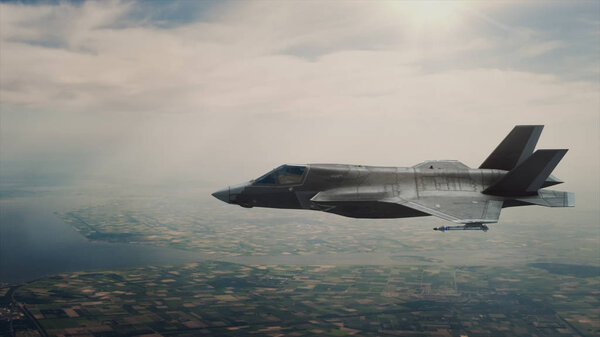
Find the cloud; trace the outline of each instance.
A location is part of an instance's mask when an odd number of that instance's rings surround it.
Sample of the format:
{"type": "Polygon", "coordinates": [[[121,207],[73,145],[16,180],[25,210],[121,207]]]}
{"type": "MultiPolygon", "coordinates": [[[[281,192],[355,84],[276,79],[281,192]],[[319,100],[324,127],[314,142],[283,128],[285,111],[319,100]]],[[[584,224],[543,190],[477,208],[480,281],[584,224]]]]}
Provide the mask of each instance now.
{"type": "MultiPolygon", "coordinates": [[[[118,180],[167,181],[174,179],[197,181],[214,186],[250,178],[282,162],[345,162],[379,165],[411,165],[426,159],[458,158],[475,167],[515,123],[546,123],[547,145],[573,148],[560,169],[572,176],[581,168],[591,175],[598,171],[599,163],[588,157],[598,149],[599,93],[597,80],[570,79],[544,68],[528,71],[528,64],[564,48],[565,41],[525,27],[496,31],[480,29],[490,24],[471,11],[485,12],[487,8],[450,8],[452,20],[443,20],[446,14],[418,19],[408,5],[392,3],[234,2],[201,11],[196,19],[165,26],[137,2],[89,2],[41,6],[1,4],[0,90],[2,162],[36,162],[38,166],[77,162],[63,167],[72,174],[118,180]]],[[[597,69],[597,59],[580,67],[597,69]]],[[[578,183],[582,190],[586,182],[582,178],[578,183]]]]}
{"type": "Polygon", "coordinates": [[[536,57],[557,49],[567,46],[566,42],[560,41],[549,41],[525,47],[519,51],[522,56],[527,57],[536,57]]]}

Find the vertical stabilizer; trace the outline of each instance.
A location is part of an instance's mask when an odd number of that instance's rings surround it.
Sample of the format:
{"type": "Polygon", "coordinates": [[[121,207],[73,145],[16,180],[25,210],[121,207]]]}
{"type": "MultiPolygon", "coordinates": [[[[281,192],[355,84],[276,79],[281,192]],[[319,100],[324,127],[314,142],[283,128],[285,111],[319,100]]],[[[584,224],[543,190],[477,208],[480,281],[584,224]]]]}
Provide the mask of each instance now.
{"type": "Polygon", "coordinates": [[[483,191],[482,193],[503,196],[523,196],[535,194],[544,184],[546,180],[568,150],[564,149],[559,149],[555,150],[538,150],[519,165],[504,175],[500,180],[483,191]]]}
{"type": "Polygon", "coordinates": [[[532,154],[543,129],[543,125],[517,125],[513,129],[480,166],[481,169],[497,169],[510,171],[532,154]]]}

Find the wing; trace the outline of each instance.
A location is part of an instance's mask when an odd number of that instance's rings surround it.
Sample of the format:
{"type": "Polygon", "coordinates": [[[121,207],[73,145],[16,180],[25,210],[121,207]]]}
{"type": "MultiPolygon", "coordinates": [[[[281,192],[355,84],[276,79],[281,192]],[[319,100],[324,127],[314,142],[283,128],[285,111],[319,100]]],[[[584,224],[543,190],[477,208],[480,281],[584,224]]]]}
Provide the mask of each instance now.
{"type": "Polygon", "coordinates": [[[383,201],[388,202],[392,202],[447,220],[457,223],[465,224],[476,223],[497,223],[503,203],[503,200],[495,200],[478,197],[461,197],[457,196],[437,197],[432,196],[430,197],[422,197],[417,199],[409,200],[398,198],[392,198],[383,201]]]}

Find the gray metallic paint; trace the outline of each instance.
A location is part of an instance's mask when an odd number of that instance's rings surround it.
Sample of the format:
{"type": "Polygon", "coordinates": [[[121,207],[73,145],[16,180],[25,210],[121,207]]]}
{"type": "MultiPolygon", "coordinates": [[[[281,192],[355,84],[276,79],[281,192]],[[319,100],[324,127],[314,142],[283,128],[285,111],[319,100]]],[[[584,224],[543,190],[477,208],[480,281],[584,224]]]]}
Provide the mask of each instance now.
{"type": "Polygon", "coordinates": [[[529,205],[539,205],[551,207],[574,207],[574,197],[572,193],[538,189],[563,182],[549,174],[567,150],[539,150],[531,155],[543,126],[517,126],[485,161],[483,168],[473,169],[457,161],[449,160],[424,162],[411,167],[385,167],[333,164],[308,164],[299,183],[282,185],[271,184],[265,185],[253,181],[229,187],[212,194],[218,199],[245,207],[260,207],[317,210],[355,218],[401,218],[434,215],[452,222],[466,224],[471,228],[475,225],[497,222],[501,208],[529,205]],[[536,181],[536,190],[522,195],[510,195],[506,193],[486,193],[490,187],[520,185],[525,178],[518,175],[523,171],[536,181]],[[557,159],[551,158],[551,166],[539,166],[538,158],[550,156],[554,153],[563,154],[557,159]],[[511,170],[498,169],[493,167],[507,168],[511,170]]]}

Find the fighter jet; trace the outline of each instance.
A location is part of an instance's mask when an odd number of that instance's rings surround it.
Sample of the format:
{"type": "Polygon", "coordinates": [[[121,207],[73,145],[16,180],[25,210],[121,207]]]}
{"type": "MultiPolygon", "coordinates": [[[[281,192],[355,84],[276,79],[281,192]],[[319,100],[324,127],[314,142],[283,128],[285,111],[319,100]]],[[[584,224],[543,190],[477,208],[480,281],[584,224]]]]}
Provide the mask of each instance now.
{"type": "Polygon", "coordinates": [[[544,189],[563,182],[550,174],[566,153],[568,149],[548,149],[534,150],[544,125],[521,125],[514,128],[478,168],[470,168],[461,162],[453,160],[426,161],[411,167],[385,167],[332,164],[282,165],[254,180],[222,189],[211,195],[227,203],[249,208],[258,207],[317,210],[354,218],[401,218],[433,215],[451,222],[456,225],[433,228],[440,231],[455,230],[488,230],[487,224],[498,222],[501,209],[507,207],[534,205],[550,207],[574,207],[574,193],[544,189]]]}

